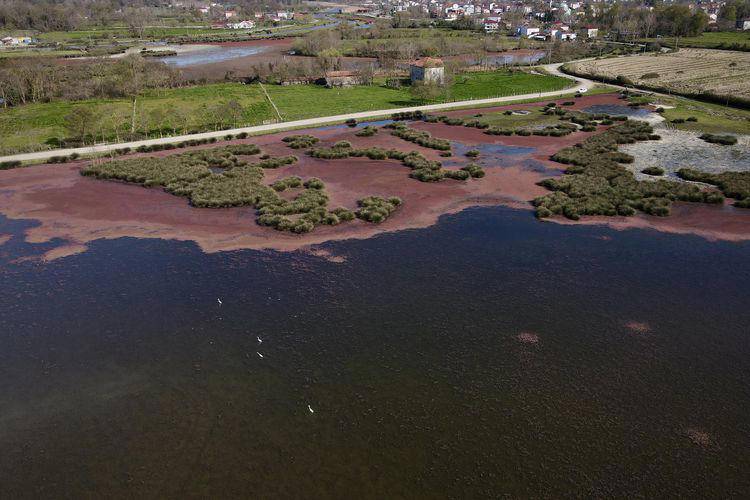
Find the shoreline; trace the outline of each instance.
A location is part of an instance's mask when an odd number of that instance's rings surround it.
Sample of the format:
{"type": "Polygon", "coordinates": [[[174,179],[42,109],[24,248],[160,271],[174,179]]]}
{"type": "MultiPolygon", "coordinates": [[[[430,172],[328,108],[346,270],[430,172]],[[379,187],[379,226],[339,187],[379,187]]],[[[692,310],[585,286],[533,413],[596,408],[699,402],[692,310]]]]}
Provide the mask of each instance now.
{"type": "MultiPolygon", "coordinates": [[[[213,209],[191,207],[186,198],[171,195],[160,188],[147,188],[122,182],[104,181],[81,176],[78,171],[89,160],[79,160],[61,165],[40,165],[0,172],[0,213],[13,220],[35,220],[38,224],[25,230],[24,238],[27,243],[42,243],[58,240],[66,242],[36,258],[46,261],[85,251],[88,243],[96,240],[126,237],[170,239],[195,242],[206,253],[244,249],[287,251],[314,251],[316,246],[331,241],[369,238],[383,233],[430,227],[438,222],[441,216],[457,213],[469,207],[501,205],[532,212],[531,199],[549,192],[536,184],[541,180],[561,173],[563,166],[549,160],[550,154],[574,144],[593,133],[577,132],[564,137],[512,136],[488,136],[481,129],[419,122],[414,127],[469,147],[487,145],[511,149],[516,152],[503,153],[502,162],[485,166],[486,177],[463,182],[451,180],[427,184],[409,178],[409,169],[397,161],[360,158],[321,160],[288,148],[281,140],[287,134],[282,132],[185,149],[129,155],[129,157],[160,156],[230,144],[257,144],[264,153],[276,156],[297,154],[299,163],[264,172],[264,183],[268,184],[286,176],[317,177],[325,182],[331,207],[355,208],[357,200],[370,195],[402,197],[404,204],[384,223],[374,224],[357,220],[337,226],[322,226],[307,234],[295,235],[260,226],[255,221],[255,210],[249,207],[213,209]]],[[[562,224],[607,225],[615,229],[652,229],[666,233],[698,235],[708,240],[750,241],[750,210],[692,204],[675,204],[675,213],[669,217],[658,217],[641,214],[631,217],[585,217],[576,222],[553,217],[549,222],[562,224]]],[[[436,151],[404,141],[383,130],[371,137],[356,137],[354,129],[343,126],[300,130],[319,137],[323,148],[344,139],[362,148],[376,147],[418,151],[431,160],[441,160],[455,169],[469,162],[464,156],[454,155],[449,162],[436,151]]],[[[619,101],[613,93],[580,98],[572,109],[619,101]]],[[[534,104],[514,104],[489,108],[496,110],[531,108],[534,104]]],[[[452,116],[471,116],[476,110],[451,111],[452,116]]]]}

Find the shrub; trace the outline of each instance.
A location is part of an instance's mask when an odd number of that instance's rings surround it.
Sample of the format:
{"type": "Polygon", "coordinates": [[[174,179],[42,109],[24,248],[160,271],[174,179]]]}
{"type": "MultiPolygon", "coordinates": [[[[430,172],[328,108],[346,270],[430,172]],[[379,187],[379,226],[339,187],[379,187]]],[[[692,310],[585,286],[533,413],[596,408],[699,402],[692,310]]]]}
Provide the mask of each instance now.
{"type": "Polygon", "coordinates": [[[641,76],[641,79],[655,79],[660,77],[659,73],[653,72],[649,72],[651,73],[647,73],[641,76]]]}
{"type": "Polygon", "coordinates": [[[338,149],[343,149],[352,148],[352,144],[348,141],[345,141],[341,140],[343,141],[338,141],[334,143],[333,148],[338,149]]]}
{"type": "Polygon", "coordinates": [[[310,135],[304,134],[306,135],[294,135],[285,137],[281,140],[289,145],[288,146],[294,149],[300,149],[312,147],[314,145],[319,142],[318,138],[310,135]]]}
{"type": "Polygon", "coordinates": [[[447,125],[454,126],[464,125],[464,120],[460,118],[446,118],[446,119],[442,121],[447,125]]]}
{"type": "Polygon", "coordinates": [[[503,112],[503,114],[509,116],[513,114],[514,113],[510,110],[507,110],[503,112]]]}
{"type": "Polygon", "coordinates": [[[296,188],[302,187],[302,179],[297,176],[291,176],[275,181],[271,186],[274,190],[278,192],[282,192],[287,189],[296,188]]]}
{"type": "Polygon", "coordinates": [[[396,121],[415,120],[419,120],[423,119],[425,115],[424,115],[422,111],[418,110],[413,112],[401,112],[392,114],[392,120],[396,121]]]}
{"type": "Polygon", "coordinates": [[[710,134],[706,133],[701,135],[700,138],[705,141],[711,143],[723,145],[734,145],[738,143],[737,137],[730,135],[722,135],[710,134]]]}
{"type": "Polygon", "coordinates": [[[644,168],[641,172],[648,175],[655,176],[661,176],[665,174],[665,170],[663,168],[656,166],[652,166],[650,167],[644,168]]]}
{"type": "Polygon", "coordinates": [[[573,101],[567,101],[562,103],[562,106],[574,106],[576,103],[573,101]]]}
{"type": "Polygon", "coordinates": [[[466,152],[465,155],[466,156],[470,158],[474,158],[478,157],[481,153],[480,151],[476,149],[473,149],[466,152]]]}
{"type": "Polygon", "coordinates": [[[308,180],[304,183],[304,187],[308,189],[315,189],[320,190],[324,189],[325,185],[324,184],[320,179],[313,177],[308,180]]]}
{"type": "Polygon", "coordinates": [[[376,127],[367,125],[363,128],[354,134],[357,136],[362,137],[367,137],[372,136],[376,134],[378,130],[376,127]]]}
{"type": "Polygon", "coordinates": [[[369,222],[380,223],[386,220],[402,203],[401,199],[397,197],[390,197],[386,199],[376,196],[371,196],[357,201],[359,208],[356,212],[356,216],[361,219],[369,222]]]}
{"type": "Polygon", "coordinates": [[[687,120],[685,121],[690,122],[696,122],[699,120],[696,118],[697,117],[691,116],[685,119],[687,120]]]}
{"type": "Polygon", "coordinates": [[[456,180],[460,180],[462,181],[470,179],[470,173],[462,169],[463,170],[444,170],[444,177],[456,180]]]}
{"type": "Polygon", "coordinates": [[[223,147],[222,149],[231,153],[235,155],[244,155],[248,156],[253,155],[260,153],[260,150],[258,146],[253,144],[237,144],[235,145],[228,145],[223,147]]]}
{"type": "Polygon", "coordinates": [[[21,166],[22,162],[17,160],[12,160],[8,161],[0,162],[0,170],[6,170],[16,168],[21,166]]]}
{"type": "Polygon", "coordinates": [[[350,127],[356,127],[357,125],[357,120],[352,118],[351,119],[347,119],[345,122],[346,125],[350,127]]]}
{"type": "Polygon", "coordinates": [[[474,163],[471,163],[466,166],[462,167],[461,171],[462,170],[466,172],[473,178],[481,178],[485,176],[485,173],[481,166],[474,163]]]}
{"type": "Polygon", "coordinates": [[[444,157],[451,157],[452,155],[453,154],[449,151],[443,151],[439,153],[439,156],[444,157]]]}
{"type": "Polygon", "coordinates": [[[244,139],[248,137],[248,133],[244,132],[242,132],[236,135],[237,140],[238,139],[244,139]]]}

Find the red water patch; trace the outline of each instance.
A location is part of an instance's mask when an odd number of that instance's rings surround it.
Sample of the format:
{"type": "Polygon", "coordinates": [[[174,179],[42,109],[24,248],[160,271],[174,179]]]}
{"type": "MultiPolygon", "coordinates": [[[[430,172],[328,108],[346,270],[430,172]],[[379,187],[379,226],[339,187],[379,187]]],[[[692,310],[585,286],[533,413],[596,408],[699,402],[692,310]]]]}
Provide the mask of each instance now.
{"type": "MultiPolygon", "coordinates": [[[[206,252],[249,248],[283,250],[309,249],[328,241],[371,237],[381,233],[433,225],[442,214],[456,213],[471,205],[504,205],[531,210],[530,200],[549,191],[536,184],[552,172],[535,172],[518,165],[486,169],[486,178],[464,182],[449,180],[437,183],[422,183],[409,178],[409,169],[396,160],[375,161],[364,158],[320,160],[288,147],[281,140],[285,135],[310,133],[321,139],[321,145],[329,145],[338,140],[348,140],[356,147],[380,147],[419,151],[430,159],[443,160],[437,151],[421,147],[393,136],[384,128],[372,137],[355,137],[356,128],[334,127],[280,133],[227,142],[258,144],[264,152],[275,156],[294,154],[300,158],[296,164],[265,172],[267,184],[285,176],[318,177],[325,181],[331,201],[329,207],[356,208],[356,200],[371,195],[402,197],[404,204],[383,224],[372,224],[358,220],[333,227],[323,226],[306,235],[283,233],[255,224],[255,210],[250,208],[202,209],[191,207],[185,198],[171,195],[158,188],[150,189],[124,183],[102,181],[80,176],[81,161],[60,165],[43,165],[0,172],[0,213],[12,219],[32,219],[40,223],[26,231],[25,239],[32,243],[61,239],[68,243],[38,258],[52,259],[85,250],[86,244],[92,240],[122,237],[155,238],[194,241],[206,252]]],[[[737,240],[750,239],[750,210],[692,204],[675,204],[674,216],[666,218],[644,216],[607,218],[585,218],[577,223],[608,224],[616,228],[647,227],[668,232],[699,234],[707,238],[737,240]]],[[[548,156],[561,148],[578,142],[588,135],[578,132],[562,138],[545,137],[489,136],[476,129],[418,122],[413,126],[431,131],[436,136],[471,144],[492,143],[536,148],[531,156],[554,170],[561,166],[548,160],[548,156]]],[[[169,155],[178,151],[165,151],[148,155],[169,155]]],[[[575,223],[562,219],[555,219],[561,223],[575,223]]],[[[520,155],[519,161],[530,156],[520,155]]]]}
{"type": "Polygon", "coordinates": [[[539,344],[539,336],[536,334],[528,332],[522,332],[515,337],[520,342],[526,344],[539,344]]]}
{"type": "Polygon", "coordinates": [[[706,448],[711,447],[714,443],[711,435],[703,430],[694,428],[690,428],[685,430],[684,435],[694,444],[698,446],[706,448]]]}

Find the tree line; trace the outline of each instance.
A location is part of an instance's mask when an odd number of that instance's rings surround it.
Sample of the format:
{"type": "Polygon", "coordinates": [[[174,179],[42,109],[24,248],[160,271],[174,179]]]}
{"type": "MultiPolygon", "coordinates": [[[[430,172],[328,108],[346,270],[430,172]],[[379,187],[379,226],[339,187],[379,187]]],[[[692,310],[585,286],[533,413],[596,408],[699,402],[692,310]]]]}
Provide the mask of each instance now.
{"type": "Polygon", "coordinates": [[[0,59],[0,98],[4,107],[56,100],[79,100],[93,98],[115,98],[135,95],[144,89],[177,87],[187,83],[176,70],[160,62],[145,60],[137,54],[118,59],[103,58],[81,61],[66,60],[62,62],[49,58],[16,58],[0,59]]]}

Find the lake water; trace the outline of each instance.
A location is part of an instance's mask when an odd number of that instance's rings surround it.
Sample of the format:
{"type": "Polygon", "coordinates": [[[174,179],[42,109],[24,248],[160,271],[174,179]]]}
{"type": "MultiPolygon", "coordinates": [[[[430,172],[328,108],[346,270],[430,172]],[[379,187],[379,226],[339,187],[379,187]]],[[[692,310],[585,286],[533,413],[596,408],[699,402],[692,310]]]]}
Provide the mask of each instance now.
{"type": "Polygon", "coordinates": [[[157,59],[169,65],[180,68],[220,62],[256,54],[264,52],[269,47],[257,46],[221,46],[217,45],[209,49],[200,50],[193,52],[188,52],[157,59]]]}
{"type": "Polygon", "coordinates": [[[43,264],[22,259],[58,243],[26,244],[19,237],[34,222],[0,219],[0,233],[14,237],[0,248],[0,478],[2,497],[303,497],[307,498],[482,497],[743,497],[750,489],[750,274],[750,243],[710,242],[696,237],[537,222],[531,212],[499,208],[474,208],[444,218],[434,227],[324,245],[327,250],[346,259],[342,264],[301,253],[241,251],[204,255],[193,243],[126,238],[94,242],[86,253],[43,264]]]}

